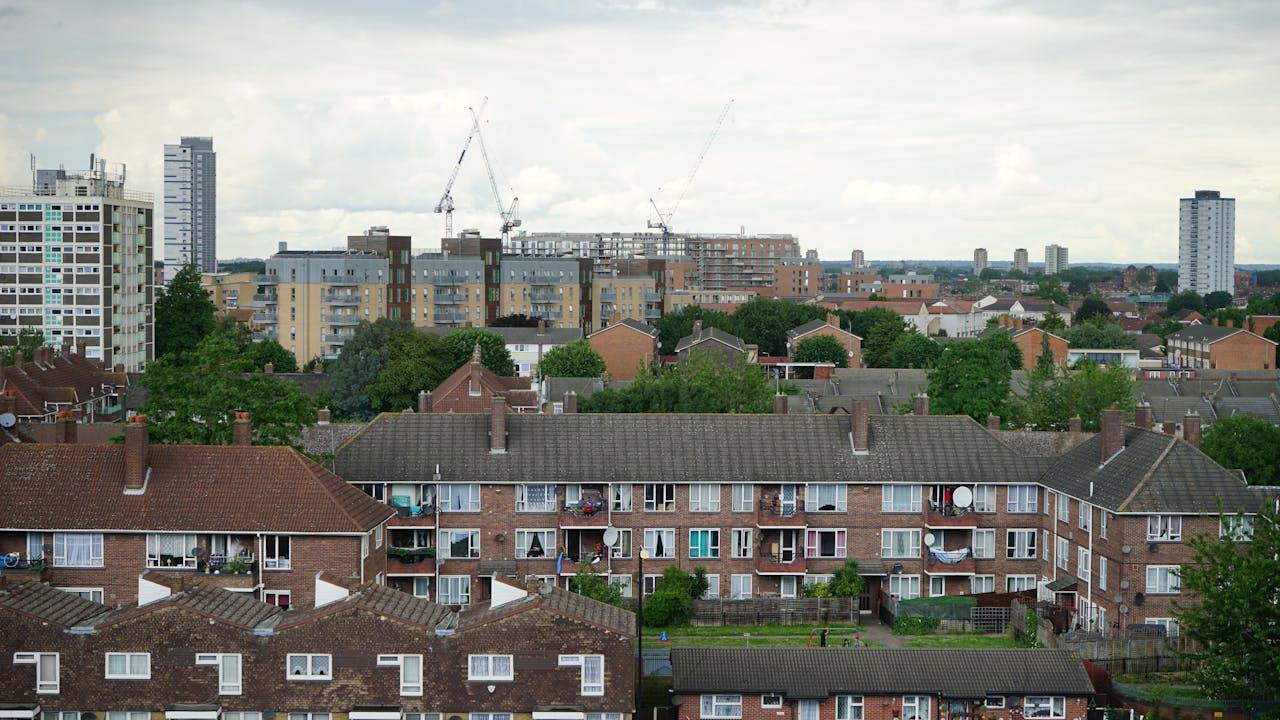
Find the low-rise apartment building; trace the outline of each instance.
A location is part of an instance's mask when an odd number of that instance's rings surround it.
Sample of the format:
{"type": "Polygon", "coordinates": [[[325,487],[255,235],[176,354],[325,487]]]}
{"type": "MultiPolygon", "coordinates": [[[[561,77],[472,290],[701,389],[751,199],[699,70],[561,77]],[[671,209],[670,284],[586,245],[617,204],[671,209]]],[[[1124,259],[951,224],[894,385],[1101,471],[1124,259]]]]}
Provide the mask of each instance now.
{"type": "Polygon", "coordinates": [[[978,717],[994,720],[1019,720],[1026,718],[1086,719],[1095,690],[1081,662],[1065,650],[1039,649],[970,650],[918,650],[819,648],[676,648],[672,649],[673,699],[679,720],[761,720],[779,717],[807,720],[924,720],[978,717]]]}
{"type": "Polygon", "coordinates": [[[0,698],[6,717],[16,720],[94,716],[117,720],[197,720],[286,718],[290,720],[437,720],[457,716],[488,720],[629,720],[635,698],[634,615],[558,588],[499,586],[492,601],[461,612],[376,585],[349,591],[332,585],[321,607],[289,611],[207,584],[173,591],[162,586],[143,606],[121,610],[70,595],[39,582],[0,587],[0,613],[6,632],[0,643],[0,698]]]}
{"type": "Polygon", "coordinates": [[[251,446],[252,426],[246,414],[235,423],[236,446],[163,445],[151,443],[145,419],[137,415],[123,427],[125,443],[100,445],[13,443],[0,446],[0,491],[8,498],[0,525],[0,554],[15,558],[4,571],[7,576],[24,575],[113,606],[138,603],[138,575],[145,572],[194,578],[284,607],[312,605],[317,572],[341,583],[382,582],[386,568],[386,522],[395,511],[363,494],[290,447],[251,446]]]}
{"type": "Polygon", "coordinates": [[[543,258],[539,259],[503,258],[501,264],[500,311],[501,316],[522,314],[545,322],[549,327],[564,328],[587,328],[591,326],[593,309],[592,298],[591,260],[575,258],[543,258]]]}
{"type": "Polygon", "coordinates": [[[259,294],[258,274],[253,272],[218,272],[216,273],[202,273],[200,278],[201,286],[208,294],[216,309],[224,314],[231,310],[253,307],[254,296],[259,294]]]}
{"type": "Polygon", "coordinates": [[[346,341],[354,335],[355,327],[362,321],[373,321],[386,316],[389,267],[388,259],[368,250],[291,251],[284,247],[266,261],[266,273],[257,278],[261,292],[254,296],[254,324],[263,328],[263,337],[275,339],[302,364],[313,358],[336,359],[346,341]]]}
{"type": "Polygon", "coordinates": [[[48,346],[38,347],[33,358],[25,358],[21,352],[14,353],[14,362],[8,366],[0,359],[0,414],[12,413],[17,421],[25,423],[47,423],[56,421],[62,413],[72,412],[89,422],[110,422],[122,418],[124,395],[129,386],[128,375],[120,369],[103,368],[100,360],[86,358],[86,345],[81,341],[73,349],[69,338],[64,338],[60,353],[48,346]]]}
{"type": "Polygon", "coordinates": [[[1137,427],[1126,427],[1118,410],[1105,418],[1103,431],[1063,455],[1042,458],[1011,447],[998,434],[966,417],[928,416],[927,398],[919,396],[914,415],[868,415],[866,402],[854,401],[852,415],[578,415],[567,402],[564,415],[445,414],[384,414],[336,450],[335,471],[370,494],[403,508],[389,524],[393,552],[412,561],[389,563],[389,583],[452,605],[487,597],[491,577],[536,575],[567,582],[578,562],[595,560],[628,595],[651,587],[666,566],[706,567],[713,597],[799,596],[804,583],[826,580],[849,559],[857,560],[868,587],[862,610],[874,612],[881,592],[900,597],[1034,589],[1051,598],[1050,582],[1064,581],[1077,626],[1111,634],[1135,624],[1165,624],[1179,587],[1168,570],[1192,556],[1184,541],[1195,531],[1219,532],[1218,511],[1247,514],[1221,531],[1241,534],[1270,496],[1198,451],[1198,417],[1184,419],[1184,440],[1152,431],[1149,408],[1142,407],[1137,427]],[[642,547],[650,553],[641,579],[636,555],[642,547]],[[1186,533],[1161,530],[1176,523],[1186,533]]]}
{"type": "Polygon", "coordinates": [[[1268,370],[1276,367],[1277,355],[1277,343],[1245,329],[1208,324],[1187,325],[1188,326],[1167,336],[1165,345],[1168,364],[1183,368],[1195,368],[1243,370],[1268,370]]]}

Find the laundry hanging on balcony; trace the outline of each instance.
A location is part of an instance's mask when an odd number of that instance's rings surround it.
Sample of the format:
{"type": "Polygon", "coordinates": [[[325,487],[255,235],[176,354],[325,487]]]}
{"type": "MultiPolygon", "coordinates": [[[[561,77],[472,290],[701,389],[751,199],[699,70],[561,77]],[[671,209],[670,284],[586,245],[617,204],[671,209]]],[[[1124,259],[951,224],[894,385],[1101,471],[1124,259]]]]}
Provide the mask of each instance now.
{"type": "Polygon", "coordinates": [[[957,564],[970,556],[971,552],[970,548],[963,548],[949,551],[930,548],[929,552],[934,559],[944,564],[957,564]]]}

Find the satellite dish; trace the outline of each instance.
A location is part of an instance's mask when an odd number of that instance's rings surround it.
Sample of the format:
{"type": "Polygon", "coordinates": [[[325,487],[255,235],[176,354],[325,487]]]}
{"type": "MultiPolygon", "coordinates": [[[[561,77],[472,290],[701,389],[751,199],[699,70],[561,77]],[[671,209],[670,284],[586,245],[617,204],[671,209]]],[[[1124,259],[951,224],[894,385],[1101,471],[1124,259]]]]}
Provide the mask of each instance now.
{"type": "Polygon", "coordinates": [[[620,533],[615,527],[607,527],[603,533],[603,541],[605,545],[612,546],[618,541],[620,533]]]}
{"type": "Polygon", "coordinates": [[[1126,605],[1119,605],[1118,612],[1122,615],[1127,615],[1129,612],[1129,607],[1126,605]]]}
{"type": "Polygon", "coordinates": [[[8,412],[0,414],[0,427],[9,428],[16,426],[16,417],[14,413],[8,412]]]}
{"type": "Polygon", "coordinates": [[[929,532],[924,535],[924,539],[925,545],[929,547],[933,547],[935,543],[936,539],[933,533],[929,532]]]}
{"type": "Polygon", "coordinates": [[[967,508],[971,506],[973,501],[973,494],[970,488],[962,486],[954,490],[952,500],[956,506],[962,508],[967,508]]]}

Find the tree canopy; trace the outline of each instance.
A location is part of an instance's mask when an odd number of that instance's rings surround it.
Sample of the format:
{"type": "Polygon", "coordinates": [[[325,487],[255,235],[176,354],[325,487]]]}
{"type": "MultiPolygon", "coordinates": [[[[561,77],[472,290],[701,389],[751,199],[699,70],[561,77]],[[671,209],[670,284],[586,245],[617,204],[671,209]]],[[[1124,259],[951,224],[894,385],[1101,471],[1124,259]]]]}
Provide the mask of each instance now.
{"type": "Polygon", "coordinates": [[[488,323],[488,327],[538,327],[539,321],[537,318],[522,314],[517,313],[496,318],[488,323]]]}
{"type": "Polygon", "coordinates": [[[1081,307],[1074,313],[1073,322],[1076,324],[1081,324],[1095,317],[1101,317],[1110,321],[1111,315],[1111,309],[1102,297],[1096,294],[1089,294],[1082,302],[1081,307]]]}
{"type": "Polygon", "coordinates": [[[1257,709],[1280,707],[1280,652],[1275,648],[1280,640],[1280,579],[1280,517],[1268,505],[1256,517],[1224,516],[1220,520],[1227,532],[1197,536],[1187,542],[1196,553],[1192,561],[1181,566],[1179,575],[1183,596],[1195,598],[1192,603],[1175,605],[1175,615],[1183,635],[1197,642],[1190,654],[1192,677],[1209,697],[1247,701],[1257,709]],[[1236,542],[1242,535],[1251,535],[1250,542],[1236,542]]]}
{"type": "Polygon", "coordinates": [[[1081,324],[1072,326],[1064,331],[1063,335],[1073,348],[1098,349],[1132,349],[1137,347],[1137,339],[1135,335],[1127,332],[1119,326],[1105,319],[1095,317],[1081,324]]]}
{"type": "Polygon", "coordinates": [[[1205,294],[1204,298],[1204,306],[1206,310],[1213,310],[1230,307],[1233,301],[1233,297],[1232,293],[1224,291],[1216,291],[1205,294]]]}
{"type": "Polygon", "coordinates": [[[811,363],[832,363],[837,367],[848,367],[848,351],[835,336],[823,334],[806,338],[797,343],[793,352],[793,358],[794,362],[811,363]]]}
{"type": "Polygon", "coordinates": [[[181,268],[166,288],[160,292],[155,301],[155,357],[159,358],[173,354],[180,354],[194,350],[201,340],[213,330],[215,306],[200,283],[200,275],[193,263],[181,268]]]}
{"type": "Polygon", "coordinates": [[[595,378],[603,376],[606,370],[605,362],[596,350],[583,338],[554,348],[547,352],[540,361],[538,368],[539,378],[556,377],[580,377],[595,378]]]}
{"type": "Polygon", "coordinates": [[[1248,483],[1255,485],[1274,485],[1280,482],[1280,429],[1261,418],[1249,415],[1237,415],[1219,419],[1208,427],[1200,449],[1225,468],[1243,470],[1248,483]]]}
{"type": "Polygon", "coordinates": [[[346,340],[338,358],[329,370],[332,410],[341,417],[356,420],[369,420],[375,413],[375,408],[367,390],[377,378],[389,356],[389,339],[393,334],[401,332],[417,332],[408,320],[380,318],[373,322],[362,322],[357,326],[353,335],[346,340]]]}
{"type": "Polygon", "coordinates": [[[1047,332],[1055,334],[1060,336],[1067,328],[1066,322],[1055,309],[1051,308],[1044,313],[1037,326],[1047,332]]]}
{"type": "Polygon", "coordinates": [[[879,314],[863,337],[862,351],[864,362],[868,367],[883,368],[892,366],[891,354],[898,340],[909,333],[914,335],[914,331],[908,328],[905,321],[896,313],[887,310],[887,314],[879,314]]]}
{"type": "Polygon", "coordinates": [[[695,351],[679,363],[670,366],[645,368],[626,388],[601,390],[579,400],[579,411],[591,413],[769,413],[772,408],[773,383],[759,367],[748,365],[742,357],[733,365],[725,365],[707,353],[695,351]]]}
{"type": "Polygon", "coordinates": [[[965,414],[983,423],[990,413],[1007,419],[1014,416],[1015,408],[1010,399],[1012,369],[1021,366],[1021,353],[1007,333],[997,333],[975,341],[949,343],[929,370],[927,391],[930,397],[930,409],[933,414],[965,414]]]}
{"type": "Polygon", "coordinates": [[[444,344],[452,355],[453,363],[451,370],[461,366],[469,361],[477,344],[481,346],[481,363],[500,376],[514,376],[516,372],[511,356],[502,337],[495,333],[479,328],[463,328],[449,333],[444,338],[444,344]]]}
{"type": "Polygon", "coordinates": [[[1051,276],[1045,276],[1040,280],[1035,296],[1042,299],[1049,300],[1059,305],[1065,306],[1069,304],[1070,300],[1068,293],[1062,286],[1061,282],[1057,277],[1051,276]]]}
{"type": "Polygon", "coordinates": [[[21,352],[26,360],[32,359],[37,349],[44,345],[45,339],[42,331],[30,328],[21,328],[16,338],[9,336],[0,336],[0,357],[7,366],[12,366],[17,352],[21,352]]]}
{"type": "Polygon", "coordinates": [[[1193,310],[1202,314],[1206,312],[1206,306],[1203,298],[1192,290],[1186,290],[1172,295],[1166,305],[1166,308],[1163,314],[1167,317],[1172,317],[1182,310],[1187,309],[1193,310]]]}
{"type": "Polygon", "coordinates": [[[917,332],[908,331],[900,334],[889,352],[888,366],[896,368],[909,368],[924,369],[930,367],[942,353],[942,346],[935,340],[917,332]]]}
{"type": "Polygon", "coordinates": [[[282,445],[292,443],[303,427],[315,422],[316,404],[290,382],[262,372],[248,352],[254,343],[243,343],[241,333],[246,331],[233,320],[221,322],[190,351],[165,356],[153,362],[139,382],[148,392],[148,399],[142,411],[148,418],[151,438],[164,443],[227,444],[231,442],[235,411],[247,411],[252,415],[254,443],[282,445]]]}
{"type": "Polygon", "coordinates": [[[701,321],[704,328],[718,328],[741,338],[746,342],[752,342],[744,334],[742,329],[733,316],[717,310],[690,305],[665,315],[654,322],[654,326],[659,332],[660,345],[659,352],[664,355],[671,355],[675,353],[675,347],[679,340],[691,334],[694,322],[701,321]]]}
{"type": "Polygon", "coordinates": [[[1068,430],[1070,418],[1081,417],[1084,431],[1096,432],[1099,428],[1101,411],[1113,405],[1131,417],[1138,392],[1137,386],[1130,370],[1119,364],[1113,364],[1105,369],[1089,360],[1082,360],[1072,367],[1058,370],[1050,364],[1040,364],[1029,375],[1025,403],[1026,421],[1040,430],[1068,430]]]}
{"type": "Polygon", "coordinates": [[[827,313],[825,308],[784,300],[756,297],[737,308],[732,317],[741,331],[741,338],[747,343],[758,344],[760,353],[775,356],[786,356],[787,331],[807,322],[825,318],[827,313]]]}
{"type": "Polygon", "coordinates": [[[456,369],[452,353],[440,338],[412,328],[392,333],[386,342],[387,358],[366,391],[373,411],[392,412],[415,407],[419,391],[434,389],[456,369]]]}
{"type": "Polygon", "coordinates": [[[591,563],[585,562],[579,565],[575,574],[573,584],[574,591],[592,599],[611,605],[621,607],[624,603],[624,599],[618,587],[610,581],[606,574],[597,573],[591,563]]]}

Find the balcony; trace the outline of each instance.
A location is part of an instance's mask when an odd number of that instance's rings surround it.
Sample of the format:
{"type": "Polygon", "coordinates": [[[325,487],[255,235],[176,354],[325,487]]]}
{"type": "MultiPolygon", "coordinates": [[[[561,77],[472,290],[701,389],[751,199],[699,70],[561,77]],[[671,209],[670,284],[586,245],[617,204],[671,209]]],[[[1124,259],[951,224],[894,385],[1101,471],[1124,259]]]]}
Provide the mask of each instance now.
{"type": "MultiPolygon", "coordinates": [[[[20,583],[28,580],[46,582],[50,581],[50,566],[40,557],[31,557],[15,552],[0,556],[0,572],[14,583],[20,583]]],[[[49,546],[44,546],[50,551],[49,546]]]]}
{"type": "Polygon", "coordinates": [[[274,293],[265,293],[261,294],[254,294],[251,301],[255,304],[272,305],[278,303],[278,295],[274,293]]]}
{"type": "Polygon", "coordinates": [[[975,573],[975,563],[971,548],[967,547],[950,550],[939,550],[931,548],[926,550],[925,573],[931,575],[971,575],[975,573]]]}
{"type": "Polygon", "coordinates": [[[342,325],[353,326],[359,324],[361,317],[353,312],[349,314],[321,315],[321,323],[331,325],[342,325]]]}
{"type": "Polygon", "coordinates": [[[543,291],[535,290],[530,293],[531,302],[537,304],[559,304],[563,298],[561,294],[551,291],[543,291]]]}
{"type": "Polygon", "coordinates": [[[799,505],[787,505],[777,504],[762,499],[758,508],[757,517],[757,526],[762,528],[777,527],[793,528],[806,526],[805,514],[799,505]]]}
{"type": "Polygon", "coordinates": [[[278,340],[278,332],[274,329],[265,330],[254,332],[252,336],[254,341],[271,340],[278,340]]]}
{"type": "Polygon", "coordinates": [[[441,325],[460,324],[466,322],[466,313],[447,310],[442,311],[438,310],[433,313],[433,320],[436,324],[441,325]]]}
{"type": "Polygon", "coordinates": [[[436,292],[433,297],[434,304],[465,304],[469,298],[465,293],[449,292],[436,292]]]}
{"type": "Polygon", "coordinates": [[[321,302],[332,305],[353,306],[358,305],[361,301],[360,296],[353,293],[321,293],[321,302]]]}
{"type": "Polygon", "coordinates": [[[600,301],[604,303],[615,303],[617,297],[616,290],[611,288],[605,288],[600,291],[599,296],[600,301]]]}
{"type": "Polygon", "coordinates": [[[536,274],[529,279],[529,284],[535,286],[554,286],[566,282],[563,278],[553,275],[536,275],[536,274]]]}
{"type": "Polygon", "coordinates": [[[802,574],[806,572],[806,560],[798,551],[793,558],[788,559],[783,555],[777,555],[769,553],[762,553],[755,558],[755,569],[758,574],[802,574]]]}
{"type": "Polygon", "coordinates": [[[434,505],[426,504],[415,506],[399,506],[394,504],[395,498],[393,498],[393,505],[398,513],[388,521],[388,528],[417,528],[434,527],[436,523],[436,509],[434,505]]]}
{"type": "Polygon", "coordinates": [[[252,317],[253,322],[264,324],[276,324],[278,321],[278,314],[274,312],[255,312],[252,317]]]}
{"type": "Polygon", "coordinates": [[[567,506],[559,513],[559,526],[572,528],[581,527],[606,527],[608,523],[608,513],[603,503],[593,502],[583,502],[567,506]]]}
{"type": "Polygon", "coordinates": [[[660,319],[662,316],[662,310],[659,308],[645,308],[644,313],[644,317],[647,319],[660,319]]]}
{"type": "Polygon", "coordinates": [[[337,345],[341,345],[343,344],[354,335],[342,334],[321,334],[322,342],[337,345]]]}
{"type": "Polygon", "coordinates": [[[387,569],[387,574],[410,575],[434,575],[436,567],[435,556],[435,548],[431,547],[410,548],[393,546],[388,548],[387,569]]]}
{"type": "Polygon", "coordinates": [[[426,279],[426,283],[437,286],[455,286],[467,284],[468,280],[466,276],[454,275],[438,275],[426,279]]]}
{"type": "Polygon", "coordinates": [[[355,287],[360,284],[360,279],[354,276],[332,275],[321,278],[321,282],[333,286],[348,286],[355,287]]]}
{"type": "Polygon", "coordinates": [[[925,513],[925,525],[930,528],[976,528],[978,516],[971,508],[960,508],[953,505],[945,505],[931,502],[925,513]]]}
{"type": "Polygon", "coordinates": [[[279,280],[278,276],[273,274],[260,274],[255,276],[255,282],[260,285],[273,285],[278,284],[279,280]]]}
{"type": "Polygon", "coordinates": [[[535,307],[531,310],[530,315],[535,318],[551,321],[559,321],[563,314],[557,310],[548,310],[535,307]]]}
{"type": "Polygon", "coordinates": [[[644,302],[660,302],[663,300],[663,296],[661,292],[646,289],[644,292],[644,302]]]}

